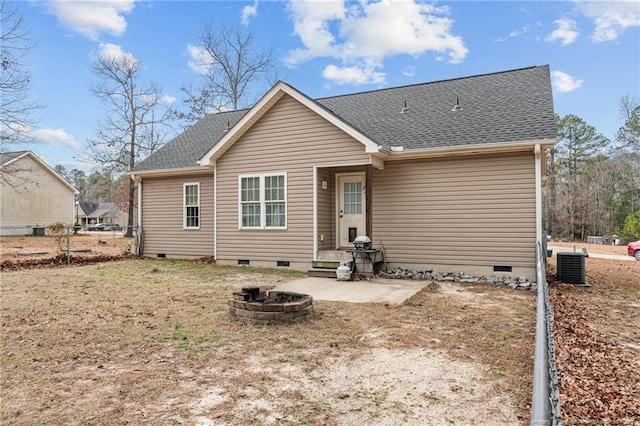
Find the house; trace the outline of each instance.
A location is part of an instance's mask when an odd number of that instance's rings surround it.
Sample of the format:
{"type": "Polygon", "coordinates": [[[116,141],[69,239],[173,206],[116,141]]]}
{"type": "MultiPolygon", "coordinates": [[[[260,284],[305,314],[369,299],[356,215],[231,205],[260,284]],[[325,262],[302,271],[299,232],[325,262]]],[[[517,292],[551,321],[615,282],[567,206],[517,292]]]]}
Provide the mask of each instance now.
{"type": "Polygon", "coordinates": [[[52,223],[59,222],[71,225],[74,223],[74,204],[77,190],[67,182],[35,154],[29,151],[0,153],[0,167],[1,171],[0,188],[1,207],[0,212],[0,223],[3,235],[11,235],[36,234],[44,233],[44,228],[52,223]]]}
{"type": "Polygon", "coordinates": [[[77,222],[84,226],[92,224],[114,224],[121,225],[126,224],[127,218],[127,214],[120,209],[115,203],[99,202],[94,202],[80,201],[78,204],[78,209],[77,222]]]}
{"type": "Polygon", "coordinates": [[[374,246],[383,250],[387,265],[482,274],[503,272],[535,278],[536,242],[542,240],[541,188],[545,171],[544,149],[555,144],[555,128],[549,66],[533,67],[313,100],[284,82],[277,83],[251,109],[207,115],[130,171],[138,186],[139,203],[138,220],[144,232],[143,255],[157,257],[214,257],[218,263],[309,269],[315,260],[331,258],[331,253],[343,253],[357,236],[368,235],[374,246]]]}

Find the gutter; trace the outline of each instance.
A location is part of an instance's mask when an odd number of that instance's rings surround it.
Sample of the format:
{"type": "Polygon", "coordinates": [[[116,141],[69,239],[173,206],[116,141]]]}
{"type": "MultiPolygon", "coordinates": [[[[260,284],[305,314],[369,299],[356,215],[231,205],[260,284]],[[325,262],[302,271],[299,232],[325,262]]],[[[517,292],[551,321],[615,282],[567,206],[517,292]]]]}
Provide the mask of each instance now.
{"type": "Polygon", "coordinates": [[[189,174],[201,174],[210,173],[213,171],[211,167],[200,166],[196,167],[190,167],[170,169],[158,169],[142,171],[130,171],[125,173],[125,175],[136,176],[140,178],[155,177],[160,177],[175,176],[189,174]]]}
{"type": "Polygon", "coordinates": [[[529,151],[537,146],[544,148],[555,145],[555,140],[547,139],[542,140],[534,140],[511,142],[464,145],[463,146],[419,149],[405,149],[402,147],[394,147],[385,152],[387,161],[413,159],[450,157],[497,153],[522,152],[529,151]]]}

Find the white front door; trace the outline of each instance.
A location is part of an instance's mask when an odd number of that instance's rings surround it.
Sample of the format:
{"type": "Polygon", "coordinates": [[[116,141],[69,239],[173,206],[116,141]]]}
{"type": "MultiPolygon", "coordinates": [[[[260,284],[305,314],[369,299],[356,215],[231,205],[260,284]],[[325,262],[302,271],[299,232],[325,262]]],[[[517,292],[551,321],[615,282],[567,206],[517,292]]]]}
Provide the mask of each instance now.
{"type": "Polygon", "coordinates": [[[346,174],[344,175],[337,175],[337,207],[338,211],[337,228],[337,243],[338,247],[351,247],[354,239],[358,236],[365,235],[366,231],[365,198],[365,174],[346,174]]]}

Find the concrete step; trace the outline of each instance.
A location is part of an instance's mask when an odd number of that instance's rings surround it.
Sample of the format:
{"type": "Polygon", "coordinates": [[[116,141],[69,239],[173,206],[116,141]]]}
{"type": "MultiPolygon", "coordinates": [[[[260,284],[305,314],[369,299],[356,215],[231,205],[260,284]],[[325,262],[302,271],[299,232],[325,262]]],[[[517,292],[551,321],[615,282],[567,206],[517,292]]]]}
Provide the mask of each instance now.
{"type": "Polygon", "coordinates": [[[323,251],[318,251],[316,259],[318,260],[337,261],[335,262],[346,261],[351,261],[352,259],[351,254],[344,251],[328,250],[323,251]]]}
{"type": "Polygon", "coordinates": [[[330,269],[334,270],[338,268],[340,265],[340,261],[330,260],[316,260],[312,261],[312,267],[316,269],[330,269]]]}
{"type": "Polygon", "coordinates": [[[335,269],[327,269],[316,268],[308,270],[308,276],[311,277],[338,278],[337,277],[335,269]]]}

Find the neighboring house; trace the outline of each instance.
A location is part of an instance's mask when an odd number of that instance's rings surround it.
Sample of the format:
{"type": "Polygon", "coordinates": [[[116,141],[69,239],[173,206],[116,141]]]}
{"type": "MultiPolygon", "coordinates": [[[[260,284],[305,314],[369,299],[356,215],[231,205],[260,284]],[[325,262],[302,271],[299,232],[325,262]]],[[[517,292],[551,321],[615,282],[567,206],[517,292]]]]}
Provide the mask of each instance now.
{"type": "Polygon", "coordinates": [[[0,154],[0,167],[3,175],[0,181],[0,195],[1,203],[0,224],[3,234],[20,234],[41,233],[46,226],[56,222],[72,225],[74,220],[74,203],[77,190],[66,181],[36,155],[29,151],[20,151],[0,154]]]}
{"type": "Polygon", "coordinates": [[[350,246],[357,235],[369,235],[375,247],[383,249],[389,267],[397,266],[485,274],[503,271],[535,279],[536,241],[542,241],[541,188],[545,171],[544,149],[553,145],[556,137],[549,66],[541,66],[313,100],[281,81],[250,109],[207,115],[130,171],[139,184],[139,220],[144,232],[143,255],[158,257],[193,257],[214,256],[218,263],[309,269],[314,261],[350,246]]]}
{"type": "Polygon", "coordinates": [[[108,224],[114,224],[126,226],[127,214],[120,209],[115,203],[97,202],[78,202],[78,217],[77,222],[84,226],[101,223],[108,224]]]}

